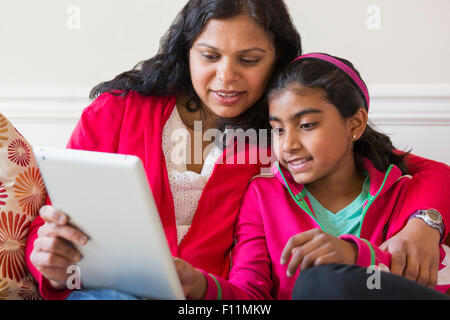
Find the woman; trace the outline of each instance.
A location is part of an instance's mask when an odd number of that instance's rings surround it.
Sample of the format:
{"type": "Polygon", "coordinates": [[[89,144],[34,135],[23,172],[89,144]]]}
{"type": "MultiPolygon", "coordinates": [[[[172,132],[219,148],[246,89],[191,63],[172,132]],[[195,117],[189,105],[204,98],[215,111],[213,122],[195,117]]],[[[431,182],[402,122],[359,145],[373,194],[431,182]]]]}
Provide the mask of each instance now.
{"type": "MultiPolygon", "coordinates": [[[[263,164],[227,164],[224,159],[237,156],[238,152],[249,152],[251,145],[236,153],[233,146],[222,152],[219,146],[208,151],[209,144],[202,143],[201,154],[205,151],[208,155],[195,160],[195,121],[201,121],[201,129],[223,129],[228,125],[244,128],[268,128],[267,113],[263,105],[265,88],[275,70],[286,65],[301,53],[300,37],[293,25],[283,0],[192,0],[187,3],[164,36],[157,55],[110,81],[102,83],[92,90],[90,98],[97,98],[84,112],[67,146],[71,148],[138,155],[143,161],[173,256],[182,258],[197,267],[227,278],[230,262],[229,254],[233,239],[233,227],[242,195],[251,177],[259,173],[263,164]],[[173,161],[171,156],[177,148],[171,138],[178,129],[186,130],[190,138],[186,139],[187,153],[182,162],[173,161]]],[[[70,293],[66,288],[67,268],[83,257],[70,243],[85,244],[87,237],[68,224],[67,216],[49,205],[41,209],[41,217],[31,227],[26,249],[28,267],[39,283],[41,294],[48,299],[65,299],[70,293]]],[[[426,187],[427,175],[439,170],[439,164],[427,161],[416,169],[418,187],[426,187]]],[[[419,231],[425,234],[434,230],[425,226],[419,231]]],[[[414,231],[406,227],[404,231],[408,239],[414,231]]],[[[427,205],[433,204],[440,199],[437,193],[436,200],[431,199],[427,205]]],[[[427,248],[427,244],[418,244],[418,248],[427,248]]],[[[419,201],[413,207],[423,205],[419,201]]],[[[423,160],[416,158],[416,163],[423,160]]]]}

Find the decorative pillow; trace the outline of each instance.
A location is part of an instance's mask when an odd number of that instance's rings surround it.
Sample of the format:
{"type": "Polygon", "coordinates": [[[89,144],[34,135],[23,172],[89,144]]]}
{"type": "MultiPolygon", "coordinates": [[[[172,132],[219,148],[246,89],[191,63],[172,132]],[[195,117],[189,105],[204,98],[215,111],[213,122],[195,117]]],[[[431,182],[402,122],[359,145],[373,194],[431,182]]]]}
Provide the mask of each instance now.
{"type": "Polygon", "coordinates": [[[26,267],[24,251],[28,234],[28,227],[38,214],[41,206],[45,204],[47,194],[30,145],[19,133],[5,117],[0,112],[0,299],[29,300],[41,299],[33,278],[26,267]]]}

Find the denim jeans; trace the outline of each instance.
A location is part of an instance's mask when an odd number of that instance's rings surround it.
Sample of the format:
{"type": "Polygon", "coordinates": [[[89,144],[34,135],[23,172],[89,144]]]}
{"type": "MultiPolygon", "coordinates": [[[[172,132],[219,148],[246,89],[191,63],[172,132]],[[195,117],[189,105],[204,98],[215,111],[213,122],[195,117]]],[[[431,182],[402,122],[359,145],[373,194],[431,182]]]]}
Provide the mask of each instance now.
{"type": "Polygon", "coordinates": [[[108,289],[83,289],[79,290],[74,290],[65,300],[141,300],[141,298],[136,297],[132,295],[114,290],[108,289]]]}

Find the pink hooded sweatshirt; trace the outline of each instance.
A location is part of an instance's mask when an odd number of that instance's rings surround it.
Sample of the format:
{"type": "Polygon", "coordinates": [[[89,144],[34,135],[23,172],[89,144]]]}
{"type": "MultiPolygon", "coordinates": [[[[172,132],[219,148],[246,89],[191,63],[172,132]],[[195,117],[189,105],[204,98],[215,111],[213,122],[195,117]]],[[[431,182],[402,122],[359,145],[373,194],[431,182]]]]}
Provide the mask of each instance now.
{"type": "MultiPolygon", "coordinates": [[[[228,281],[204,272],[207,279],[207,291],[204,299],[291,299],[293,289],[299,270],[294,277],[286,277],[287,265],[280,265],[281,253],[288,240],[292,236],[311,229],[320,227],[313,216],[313,209],[302,185],[296,183],[288,171],[275,163],[272,167],[273,176],[253,178],[243,198],[235,230],[236,245],[232,253],[232,266],[228,281]]],[[[385,173],[378,171],[369,160],[364,159],[364,164],[370,178],[370,195],[363,208],[362,221],[358,236],[350,235],[343,235],[338,238],[357,244],[358,250],[357,265],[362,267],[379,266],[382,270],[390,267],[391,255],[387,252],[381,250],[377,247],[401,230],[408,220],[398,214],[409,204],[408,189],[412,181],[411,176],[402,174],[398,167],[391,165],[385,173]]],[[[446,253],[450,254],[449,248],[441,244],[440,251],[439,281],[436,289],[445,293],[450,287],[450,283],[443,284],[443,274],[450,275],[449,256],[445,261],[446,253]]]]}

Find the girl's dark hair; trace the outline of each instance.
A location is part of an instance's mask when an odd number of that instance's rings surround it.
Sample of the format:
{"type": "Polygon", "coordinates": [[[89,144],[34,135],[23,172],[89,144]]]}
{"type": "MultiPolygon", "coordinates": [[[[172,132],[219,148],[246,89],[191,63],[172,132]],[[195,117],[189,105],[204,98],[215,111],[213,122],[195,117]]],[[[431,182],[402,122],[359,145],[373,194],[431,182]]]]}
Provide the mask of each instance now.
{"type": "MultiPolygon", "coordinates": [[[[337,67],[323,60],[311,59],[305,58],[290,65],[276,75],[268,88],[268,97],[269,101],[277,96],[284,91],[294,89],[299,85],[314,88],[320,88],[324,90],[327,98],[338,110],[340,114],[343,118],[351,118],[361,107],[365,108],[365,100],[359,88],[347,74],[337,67]]],[[[354,153],[361,157],[356,157],[357,161],[357,168],[363,169],[362,157],[368,158],[379,171],[386,172],[390,164],[398,166],[404,174],[408,174],[408,170],[404,160],[408,153],[398,154],[394,152],[394,147],[389,137],[375,130],[371,125],[367,124],[366,128],[360,139],[355,142],[354,147],[354,153]]],[[[342,58],[334,57],[352,68],[358,75],[361,78],[359,73],[350,62],[342,58]]]]}
{"type": "MultiPolygon", "coordinates": [[[[153,57],[139,63],[131,70],[118,75],[112,80],[101,83],[93,88],[89,98],[94,99],[102,93],[107,92],[114,94],[113,90],[121,90],[120,95],[126,95],[131,89],[143,95],[151,95],[162,96],[183,93],[187,94],[189,99],[186,106],[190,111],[202,110],[201,102],[192,85],[189,67],[189,50],[208,22],[212,19],[223,19],[232,18],[242,14],[248,15],[260,26],[266,31],[273,41],[277,58],[275,70],[286,65],[301,53],[301,39],[293,23],[283,0],[190,0],[183,8],[161,40],[158,53],[153,57]]],[[[258,129],[262,127],[268,128],[264,96],[250,108],[236,119],[223,119],[222,127],[232,124],[237,127],[245,127],[258,129]]]]}

